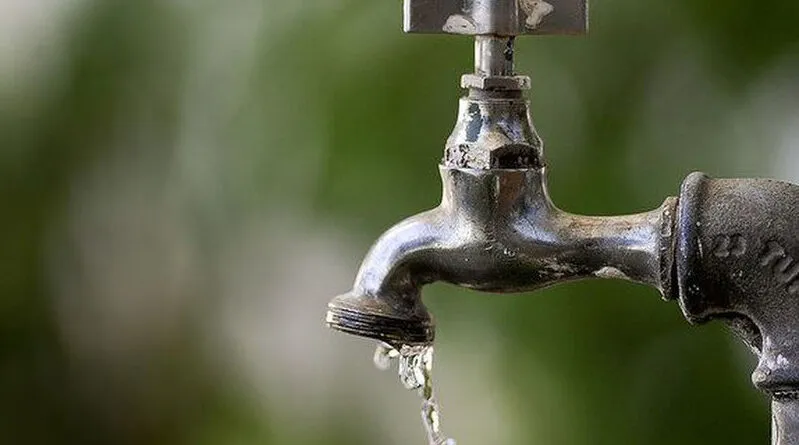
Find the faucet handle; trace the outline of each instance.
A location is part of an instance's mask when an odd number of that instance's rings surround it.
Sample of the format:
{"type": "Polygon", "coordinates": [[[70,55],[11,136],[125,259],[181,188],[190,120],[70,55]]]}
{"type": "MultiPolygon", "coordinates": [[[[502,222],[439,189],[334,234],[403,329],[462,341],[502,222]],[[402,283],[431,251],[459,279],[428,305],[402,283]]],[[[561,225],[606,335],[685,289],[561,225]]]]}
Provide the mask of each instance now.
{"type": "Polygon", "coordinates": [[[509,36],[526,35],[569,34],[585,34],[588,27],[588,0],[408,0],[404,0],[404,32],[411,33],[509,36]]]}

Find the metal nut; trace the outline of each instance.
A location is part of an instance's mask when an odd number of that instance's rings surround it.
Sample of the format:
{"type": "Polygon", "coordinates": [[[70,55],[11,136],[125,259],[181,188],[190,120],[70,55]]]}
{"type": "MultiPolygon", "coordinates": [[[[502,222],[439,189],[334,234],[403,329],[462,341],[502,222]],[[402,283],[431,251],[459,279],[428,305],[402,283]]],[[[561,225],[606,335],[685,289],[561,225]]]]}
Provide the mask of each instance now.
{"type": "Polygon", "coordinates": [[[488,90],[525,90],[530,89],[531,85],[530,77],[524,76],[485,76],[477,74],[466,74],[461,77],[461,88],[488,90]]]}

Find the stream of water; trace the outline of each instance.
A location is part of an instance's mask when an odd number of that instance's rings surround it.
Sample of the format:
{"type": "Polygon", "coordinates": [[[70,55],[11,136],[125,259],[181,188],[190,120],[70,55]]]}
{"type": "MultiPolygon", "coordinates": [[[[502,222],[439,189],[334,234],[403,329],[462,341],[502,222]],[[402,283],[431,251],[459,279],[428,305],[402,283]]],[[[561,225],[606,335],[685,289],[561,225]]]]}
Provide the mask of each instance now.
{"type": "Polygon", "coordinates": [[[435,397],[432,380],[432,371],[434,350],[432,346],[412,346],[404,345],[398,350],[385,343],[381,343],[377,346],[374,356],[374,363],[380,370],[386,370],[390,368],[392,360],[399,359],[398,372],[401,381],[406,388],[412,390],[417,390],[422,399],[421,417],[426,431],[429,445],[456,445],[455,439],[447,438],[442,432],[440,422],[440,408],[435,397]]]}

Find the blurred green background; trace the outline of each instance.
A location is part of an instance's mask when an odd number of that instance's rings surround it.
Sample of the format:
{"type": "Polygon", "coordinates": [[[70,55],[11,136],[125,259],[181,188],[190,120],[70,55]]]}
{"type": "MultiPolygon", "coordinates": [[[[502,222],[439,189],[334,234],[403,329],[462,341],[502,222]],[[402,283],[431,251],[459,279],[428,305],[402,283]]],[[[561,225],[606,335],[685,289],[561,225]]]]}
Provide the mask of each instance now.
{"type": "MultiPolygon", "coordinates": [[[[322,325],[327,300],[348,289],[359,262],[372,240],[400,218],[437,204],[440,188],[436,165],[456,115],[459,76],[472,66],[472,43],[464,37],[402,35],[399,0],[237,0],[0,0],[0,169],[3,216],[0,227],[0,444],[238,445],[243,444],[422,444],[418,397],[402,388],[393,373],[379,373],[371,364],[372,342],[330,332],[322,325]]],[[[629,213],[655,208],[692,169],[719,176],[768,176],[799,181],[799,2],[783,0],[597,0],[592,3],[590,36],[529,38],[518,42],[518,70],[533,77],[531,97],[537,128],[546,142],[552,197],[565,210],[589,214],[629,213]]],[[[436,377],[445,430],[461,444],[749,444],[769,441],[768,402],[748,384],[755,359],[719,325],[689,327],[676,308],[649,289],[612,280],[571,283],[531,295],[490,296],[439,284],[428,288],[425,299],[438,320],[436,377]]]]}

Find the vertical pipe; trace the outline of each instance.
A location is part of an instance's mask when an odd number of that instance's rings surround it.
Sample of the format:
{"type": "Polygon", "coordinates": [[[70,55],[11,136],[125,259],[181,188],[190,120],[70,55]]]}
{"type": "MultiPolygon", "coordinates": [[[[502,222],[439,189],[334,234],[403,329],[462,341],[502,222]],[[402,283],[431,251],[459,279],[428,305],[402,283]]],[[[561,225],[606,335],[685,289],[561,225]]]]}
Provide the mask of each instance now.
{"type": "Polygon", "coordinates": [[[487,36],[479,35],[475,37],[475,73],[484,76],[514,76],[514,37],[509,37],[487,36]]]}
{"type": "Polygon", "coordinates": [[[772,445],[799,445],[799,399],[776,399],[772,401],[772,445]]]}

